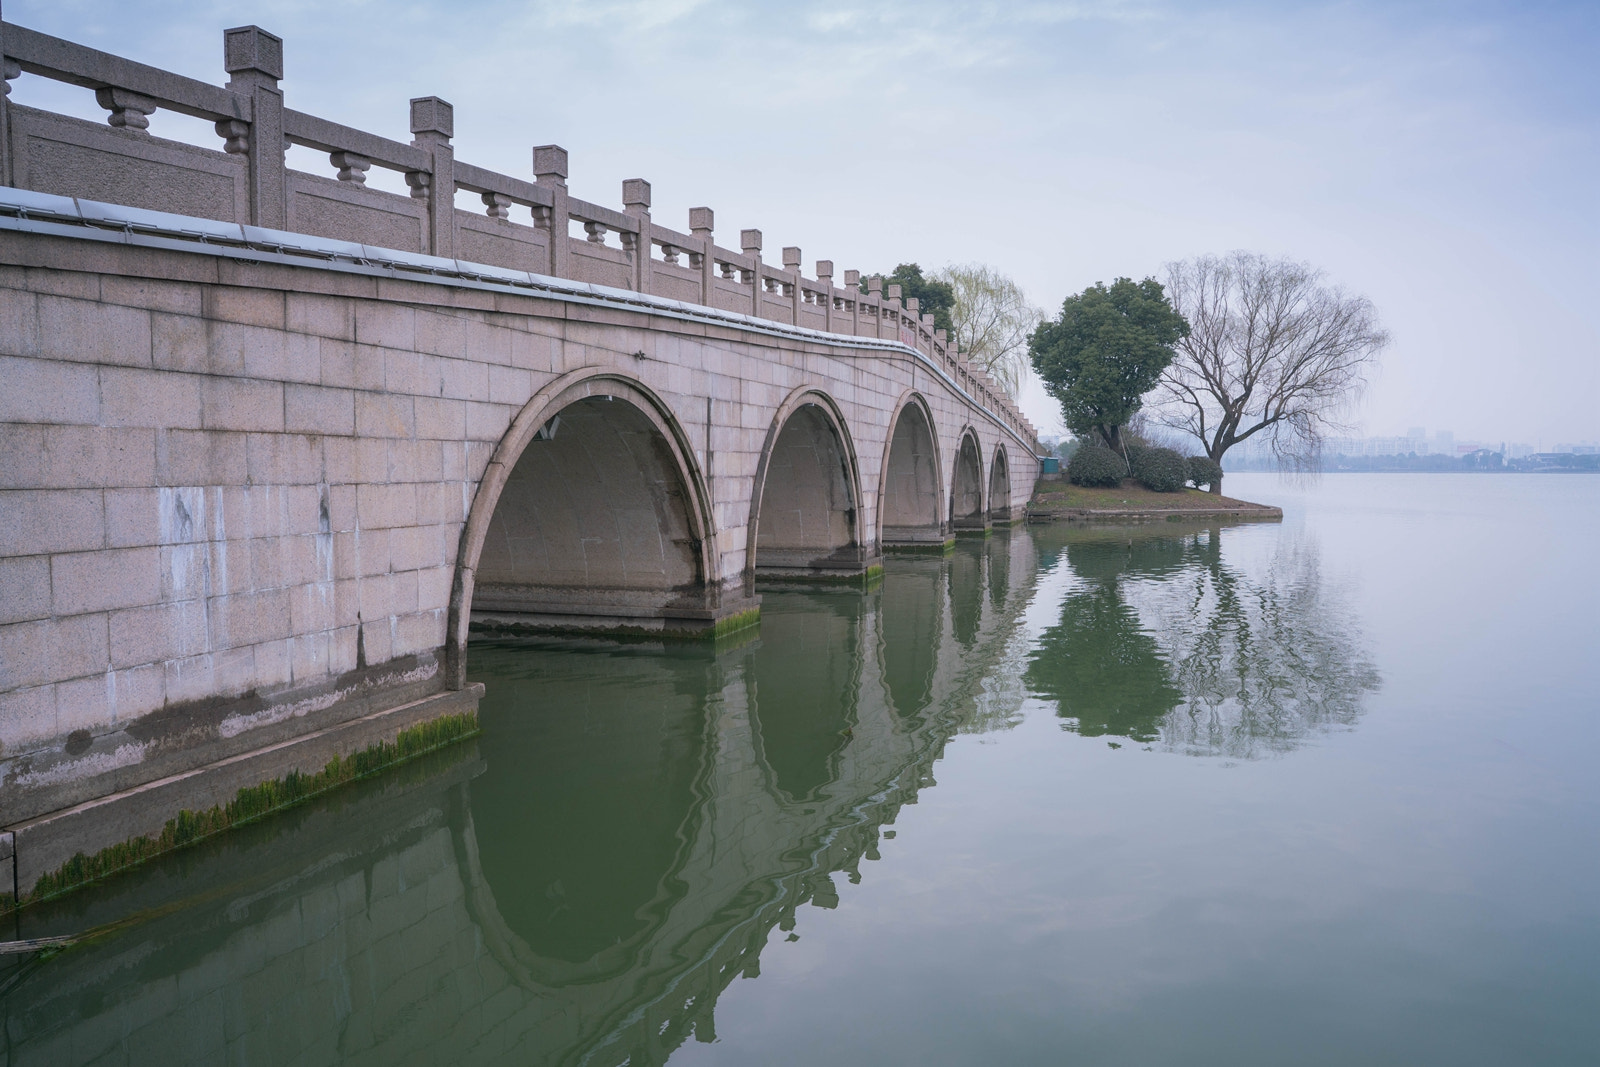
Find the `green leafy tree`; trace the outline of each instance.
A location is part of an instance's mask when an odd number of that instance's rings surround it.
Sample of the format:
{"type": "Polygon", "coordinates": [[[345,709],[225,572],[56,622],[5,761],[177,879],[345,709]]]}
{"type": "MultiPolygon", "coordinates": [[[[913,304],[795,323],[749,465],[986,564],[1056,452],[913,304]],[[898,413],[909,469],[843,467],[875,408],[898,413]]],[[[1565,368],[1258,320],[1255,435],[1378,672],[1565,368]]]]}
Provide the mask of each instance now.
{"type": "Polygon", "coordinates": [[[1058,318],[1042,323],[1030,338],[1029,351],[1033,366],[1051,395],[1061,402],[1065,424],[1079,437],[1099,437],[1111,449],[1122,451],[1122,429],[1140,408],[1143,396],[1156,386],[1174,356],[1174,345],[1188,334],[1188,325],[1168,301],[1160,283],[1149,277],[1138,283],[1120,277],[1109,288],[1100,282],[1065,300],[1058,318]]]}
{"type": "Polygon", "coordinates": [[[864,278],[874,276],[884,278],[884,292],[891,283],[901,285],[903,298],[916,298],[919,302],[919,313],[931,313],[934,317],[934,329],[946,329],[948,336],[956,336],[951,314],[955,301],[955,291],[949,282],[925,276],[917,263],[902,263],[897,266],[893,272],[887,275],[863,275],[864,278]]]}

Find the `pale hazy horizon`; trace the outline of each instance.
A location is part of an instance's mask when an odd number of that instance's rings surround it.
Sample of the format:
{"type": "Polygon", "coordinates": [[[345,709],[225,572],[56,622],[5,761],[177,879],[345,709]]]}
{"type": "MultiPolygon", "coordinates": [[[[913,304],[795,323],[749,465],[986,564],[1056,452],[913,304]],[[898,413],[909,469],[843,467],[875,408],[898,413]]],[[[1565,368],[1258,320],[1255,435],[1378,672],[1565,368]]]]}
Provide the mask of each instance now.
{"type": "MultiPolygon", "coordinates": [[[[1573,4],[934,3],[738,5],[697,0],[611,0],[599,3],[92,3],[75,0],[7,0],[6,20],[220,84],[222,28],[253,22],[284,38],[288,106],[407,141],[407,99],[436,94],[455,104],[458,159],[526,176],[531,145],[557,142],[570,150],[573,192],[596,203],[619,204],[623,178],[650,179],[657,221],[684,229],[689,206],[713,206],[722,244],[746,226],[763,229],[767,248],[801,245],[807,274],[819,257],[862,271],[980,261],[1013,275],[1046,313],[1093,281],[1159,275],[1166,261],[1239,248],[1304,259],[1375,303],[1394,340],[1353,422],[1364,435],[1402,435],[1413,426],[1452,430],[1457,438],[1535,442],[1600,440],[1600,334],[1592,315],[1600,284],[1600,199],[1597,195],[1600,6],[1573,4]]],[[[11,99],[103,118],[89,92],[23,75],[11,99]]],[[[1033,381],[1021,403],[1043,434],[1061,431],[1054,404],[1033,381]]],[[[195,121],[158,113],[151,132],[193,137],[195,121]]]]}

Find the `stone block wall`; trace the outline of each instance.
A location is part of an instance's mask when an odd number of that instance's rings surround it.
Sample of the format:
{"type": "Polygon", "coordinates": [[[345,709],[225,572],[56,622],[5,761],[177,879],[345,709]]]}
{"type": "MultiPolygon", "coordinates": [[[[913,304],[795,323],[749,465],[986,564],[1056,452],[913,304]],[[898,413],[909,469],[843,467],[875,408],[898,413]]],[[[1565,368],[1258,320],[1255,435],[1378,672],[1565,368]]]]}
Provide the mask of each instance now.
{"type": "Polygon", "coordinates": [[[98,232],[31,232],[21,223],[0,231],[0,662],[0,797],[9,820],[29,817],[306,732],[382,703],[399,704],[453,684],[443,671],[463,532],[487,468],[515,419],[549,419],[541,405],[563,387],[649,395],[684,452],[708,523],[702,544],[707,582],[736,590],[747,582],[755,480],[780,415],[804,394],[826,399],[854,447],[857,540],[875,555],[886,443],[898,413],[913,397],[929,411],[942,467],[941,515],[964,430],[987,471],[1002,446],[1011,461],[1013,506],[1025,499],[1034,459],[925,355],[900,346],[773,330],[737,316],[685,316],[668,306],[589,291],[536,291],[452,277],[417,278],[378,265],[333,263],[98,232]]]}

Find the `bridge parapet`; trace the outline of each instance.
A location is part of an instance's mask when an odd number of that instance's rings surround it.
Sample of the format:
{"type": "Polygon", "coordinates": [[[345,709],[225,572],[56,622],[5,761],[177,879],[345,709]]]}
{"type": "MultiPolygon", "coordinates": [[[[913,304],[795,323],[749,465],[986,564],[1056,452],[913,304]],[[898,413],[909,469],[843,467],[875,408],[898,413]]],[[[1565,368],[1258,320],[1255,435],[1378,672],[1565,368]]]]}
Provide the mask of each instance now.
{"type": "Polygon", "coordinates": [[[899,289],[846,270],[843,286],[834,285],[832,260],[816,260],[814,279],[803,274],[801,248],[784,247],[781,267],[763,261],[761,231],[744,230],[738,251],[717,244],[712,209],[691,208],[688,233],[659,224],[650,215],[651,187],[643,178],[623,182],[621,211],[569,195],[567,150],[553,144],[532,148],[533,182],[455,159],[452,105],[436,96],[410,100],[411,143],[396,141],[283,106],[283,39],[251,25],[224,32],[225,87],[200,81],[8,23],[0,24],[6,86],[23,72],[91,89],[108,113],[107,126],[15,104],[0,96],[0,185],[301,234],[635,291],[831,333],[898,341],[927,355],[1014,433],[1031,443],[1037,434],[1002,388],[961,353],[899,289]],[[148,132],[149,116],[162,108],[213,122],[221,150],[157,138],[148,132]],[[284,150],[293,145],[327,153],[334,178],[286,167],[284,150]],[[373,166],[403,175],[409,197],[368,187],[367,175],[373,166]],[[475,193],[485,206],[482,215],[455,207],[457,191],[475,193]]]}

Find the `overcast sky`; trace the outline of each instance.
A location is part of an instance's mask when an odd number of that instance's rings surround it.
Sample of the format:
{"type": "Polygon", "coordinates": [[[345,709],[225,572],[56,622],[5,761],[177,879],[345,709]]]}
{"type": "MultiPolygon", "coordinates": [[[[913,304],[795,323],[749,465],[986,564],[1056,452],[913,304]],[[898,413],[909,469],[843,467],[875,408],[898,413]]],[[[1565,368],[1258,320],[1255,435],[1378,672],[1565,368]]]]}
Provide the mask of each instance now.
{"type": "MultiPolygon", "coordinates": [[[[435,94],[455,103],[457,158],[527,176],[532,144],[559,143],[571,150],[571,186],[579,197],[619,206],[623,178],[650,179],[656,220],[686,230],[689,206],[713,206],[722,243],[735,246],[740,227],[762,228],[770,261],[788,243],[844,269],[887,270],[899,263],[987,262],[1012,275],[1048,312],[1093,281],[1157,273],[1168,260],[1239,248],[1303,258],[1374,301],[1395,339],[1356,418],[1370,434],[1451,428],[1458,436],[1539,443],[1600,438],[1600,256],[1600,3],[985,3],[698,0],[406,3],[3,0],[6,20],[220,83],[222,28],[252,22],[284,37],[288,105],[407,141],[407,99],[435,94]]],[[[24,75],[13,97],[104,117],[86,90],[51,89],[24,75]]],[[[1043,432],[1060,428],[1052,403],[1034,387],[1023,405],[1043,432]]],[[[183,123],[158,113],[152,132],[183,123]]]]}

